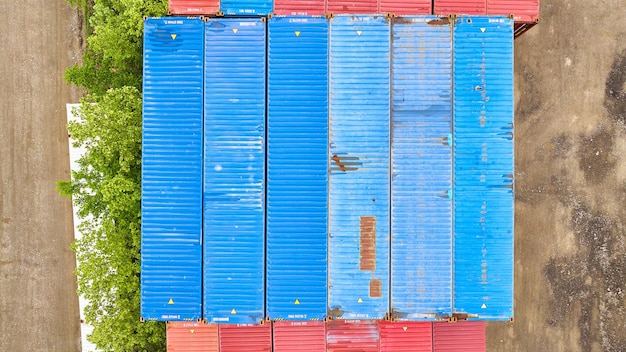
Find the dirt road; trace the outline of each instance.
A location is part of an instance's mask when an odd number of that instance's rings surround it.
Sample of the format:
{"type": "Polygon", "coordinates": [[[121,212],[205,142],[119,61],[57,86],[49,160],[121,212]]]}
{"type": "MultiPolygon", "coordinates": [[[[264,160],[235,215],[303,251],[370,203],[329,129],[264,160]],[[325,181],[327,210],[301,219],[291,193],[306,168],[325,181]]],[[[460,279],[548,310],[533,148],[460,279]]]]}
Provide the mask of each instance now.
{"type": "Polygon", "coordinates": [[[73,239],[72,212],[70,201],[58,195],[55,189],[55,181],[69,178],[69,165],[67,135],[65,128],[65,103],[77,100],[76,91],[67,86],[62,77],[64,70],[76,60],[79,53],[80,22],[77,13],[63,0],[1,0],[0,13],[4,15],[0,25],[0,41],[3,50],[0,56],[0,281],[0,351],[80,351],[80,325],[74,273],[75,257],[68,247],[73,239]]]}
{"type": "Polygon", "coordinates": [[[626,25],[623,0],[589,1],[585,0],[541,1],[541,23],[516,41],[515,67],[516,89],[516,206],[515,277],[516,319],[513,324],[499,323],[487,324],[488,351],[626,351],[626,161],[626,84],[626,25]]]}

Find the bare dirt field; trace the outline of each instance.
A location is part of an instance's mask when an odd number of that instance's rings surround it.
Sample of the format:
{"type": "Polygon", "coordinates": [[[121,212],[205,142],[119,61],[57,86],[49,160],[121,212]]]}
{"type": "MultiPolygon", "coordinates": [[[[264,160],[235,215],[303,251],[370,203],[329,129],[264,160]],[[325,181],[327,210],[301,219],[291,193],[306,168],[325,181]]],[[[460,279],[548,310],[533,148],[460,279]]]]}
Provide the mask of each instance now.
{"type": "Polygon", "coordinates": [[[69,178],[69,163],[65,103],[77,100],[77,92],[66,85],[62,77],[64,70],[75,62],[80,52],[81,21],[77,13],[63,0],[1,0],[0,13],[4,15],[0,25],[0,193],[0,351],[49,351],[72,352],[80,350],[80,327],[76,281],[73,273],[75,257],[69,246],[73,238],[72,210],[70,201],[58,195],[55,189],[55,181],[69,178]]]}
{"type": "Polygon", "coordinates": [[[541,23],[517,40],[515,45],[516,113],[516,201],[515,280],[516,318],[514,323],[489,323],[487,331],[488,351],[626,351],[626,161],[626,37],[625,4],[623,0],[542,0],[541,5],[541,23]]]}

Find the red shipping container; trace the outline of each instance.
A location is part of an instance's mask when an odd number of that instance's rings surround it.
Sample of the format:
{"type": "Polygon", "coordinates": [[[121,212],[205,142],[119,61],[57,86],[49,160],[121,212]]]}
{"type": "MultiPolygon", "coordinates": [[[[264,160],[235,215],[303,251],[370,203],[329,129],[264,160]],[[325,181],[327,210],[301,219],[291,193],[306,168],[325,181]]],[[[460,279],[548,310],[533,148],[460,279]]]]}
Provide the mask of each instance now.
{"type": "Polygon", "coordinates": [[[310,16],[317,15],[323,15],[325,12],[325,0],[274,0],[274,13],[278,15],[306,15],[310,16]]]}
{"type": "Polygon", "coordinates": [[[172,352],[219,352],[218,332],[218,328],[216,324],[211,324],[184,322],[169,322],[166,327],[167,351],[172,352]]]}
{"type": "Polygon", "coordinates": [[[202,15],[215,14],[219,12],[220,6],[220,0],[168,0],[168,9],[170,14],[177,15],[202,15]]]}
{"type": "Polygon", "coordinates": [[[379,320],[332,320],[327,323],[326,339],[328,352],[352,352],[356,351],[363,352],[378,352],[380,339],[379,324],[379,320]]]}
{"type": "Polygon", "coordinates": [[[432,0],[379,0],[379,13],[391,13],[397,15],[428,15],[432,13],[432,0]]]}
{"type": "Polygon", "coordinates": [[[320,321],[278,321],[273,323],[273,344],[274,352],[299,352],[303,351],[312,352],[326,352],[326,336],[325,323],[320,321]]]}
{"type": "Polygon", "coordinates": [[[487,15],[503,15],[507,16],[512,15],[515,22],[528,22],[532,23],[538,21],[539,17],[539,0],[487,0],[487,15]]]}
{"type": "Polygon", "coordinates": [[[433,336],[434,352],[454,352],[458,351],[471,352],[486,352],[486,342],[485,321],[470,322],[464,321],[451,323],[443,322],[438,322],[433,324],[433,336]]]}
{"type": "Polygon", "coordinates": [[[458,15],[485,15],[486,13],[487,5],[486,0],[434,0],[434,14],[437,15],[445,16],[453,14],[458,15]]]}
{"type": "Polygon", "coordinates": [[[262,325],[240,324],[227,324],[219,325],[219,330],[220,352],[272,352],[272,337],[271,324],[267,323],[262,325]]]}
{"type": "Polygon", "coordinates": [[[432,340],[432,323],[428,322],[398,322],[380,321],[380,352],[432,352],[433,345],[432,340]]]}
{"type": "Polygon", "coordinates": [[[327,12],[334,14],[376,14],[378,11],[378,0],[327,0],[327,12]]]}

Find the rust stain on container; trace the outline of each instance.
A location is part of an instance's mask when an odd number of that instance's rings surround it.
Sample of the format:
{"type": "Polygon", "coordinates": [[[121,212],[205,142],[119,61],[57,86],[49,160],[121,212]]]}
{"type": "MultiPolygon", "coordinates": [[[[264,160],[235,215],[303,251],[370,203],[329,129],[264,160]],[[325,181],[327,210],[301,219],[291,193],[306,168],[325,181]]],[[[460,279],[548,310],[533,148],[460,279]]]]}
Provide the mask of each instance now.
{"type": "Polygon", "coordinates": [[[382,280],[370,280],[370,287],[369,296],[373,298],[381,298],[382,296],[382,280]]]}
{"type": "Polygon", "coordinates": [[[373,216],[360,216],[360,270],[369,271],[375,271],[376,255],[376,218],[373,216]]]}
{"type": "Polygon", "coordinates": [[[353,157],[341,156],[334,154],[331,159],[336,164],[340,171],[344,172],[351,171],[356,171],[361,165],[358,157],[353,157]]]}
{"type": "Polygon", "coordinates": [[[451,22],[450,21],[448,17],[444,17],[440,18],[427,22],[428,25],[435,26],[440,26],[447,25],[451,22]]]}

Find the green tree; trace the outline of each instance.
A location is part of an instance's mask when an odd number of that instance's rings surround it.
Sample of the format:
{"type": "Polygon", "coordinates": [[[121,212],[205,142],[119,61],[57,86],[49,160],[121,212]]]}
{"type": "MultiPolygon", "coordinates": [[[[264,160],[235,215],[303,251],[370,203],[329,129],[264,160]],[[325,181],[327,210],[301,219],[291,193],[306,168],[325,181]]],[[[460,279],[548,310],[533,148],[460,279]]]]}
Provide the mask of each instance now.
{"type": "Polygon", "coordinates": [[[60,193],[73,198],[80,217],[84,220],[78,227],[83,237],[74,244],[78,263],[77,272],[79,291],[89,302],[85,310],[86,322],[94,326],[94,331],[88,338],[101,349],[108,351],[166,351],[164,323],[140,323],[140,245],[141,241],[140,220],[141,180],[141,92],[135,87],[112,88],[101,96],[93,95],[88,99],[83,99],[78,114],[82,120],[67,125],[76,147],[85,147],[87,152],[78,160],[78,170],[72,172],[72,180],[59,182],[58,186],[60,193]]]}
{"type": "Polygon", "coordinates": [[[88,17],[87,21],[90,34],[87,39],[87,45],[81,65],[75,65],[67,70],[65,77],[68,82],[86,88],[88,92],[101,95],[111,88],[120,88],[126,86],[131,86],[141,89],[142,65],[143,16],[162,16],[167,14],[167,0],[67,0],[72,4],[83,7],[91,5],[91,9],[85,10],[88,17]]]}

